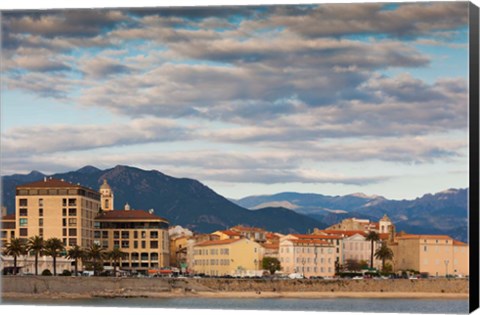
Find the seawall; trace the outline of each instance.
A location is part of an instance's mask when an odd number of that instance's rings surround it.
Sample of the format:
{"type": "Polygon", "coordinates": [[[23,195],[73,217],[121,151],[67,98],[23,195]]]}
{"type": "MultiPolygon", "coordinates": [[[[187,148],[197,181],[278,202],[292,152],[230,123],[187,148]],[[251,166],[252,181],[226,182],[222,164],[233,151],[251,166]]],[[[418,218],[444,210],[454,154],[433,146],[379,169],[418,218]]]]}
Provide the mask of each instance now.
{"type": "Polygon", "coordinates": [[[191,279],[147,278],[117,278],[95,277],[52,277],[30,276],[4,276],[1,283],[2,297],[36,297],[134,297],[138,296],[147,297],[157,297],[173,295],[191,295],[200,294],[211,295],[233,293],[239,296],[246,293],[261,294],[299,294],[304,293],[308,296],[314,293],[323,294],[366,294],[395,294],[412,296],[419,295],[432,296],[455,295],[464,298],[468,296],[468,279],[426,279],[412,280],[406,279],[384,280],[309,280],[305,279],[293,280],[236,279],[191,279]]]}

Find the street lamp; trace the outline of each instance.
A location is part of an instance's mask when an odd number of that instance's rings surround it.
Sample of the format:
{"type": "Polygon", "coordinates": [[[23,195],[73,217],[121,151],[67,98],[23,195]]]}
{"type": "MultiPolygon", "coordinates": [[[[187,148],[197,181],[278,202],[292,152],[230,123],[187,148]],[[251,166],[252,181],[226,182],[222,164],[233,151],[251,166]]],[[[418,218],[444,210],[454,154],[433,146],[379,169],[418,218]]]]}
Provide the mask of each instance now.
{"type": "Polygon", "coordinates": [[[446,269],[446,275],[445,275],[447,278],[448,274],[448,268],[449,260],[448,259],[444,261],[446,269]]]}

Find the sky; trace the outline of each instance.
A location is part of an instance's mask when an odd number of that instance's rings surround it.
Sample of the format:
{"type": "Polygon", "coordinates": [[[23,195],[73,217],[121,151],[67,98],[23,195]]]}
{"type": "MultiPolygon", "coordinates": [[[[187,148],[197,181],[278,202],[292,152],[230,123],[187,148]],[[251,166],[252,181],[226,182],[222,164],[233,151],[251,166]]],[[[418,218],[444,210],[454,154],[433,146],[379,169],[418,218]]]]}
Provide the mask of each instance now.
{"type": "Polygon", "coordinates": [[[451,188],[468,188],[468,7],[466,2],[419,2],[415,3],[350,3],[279,5],[83,9],[11,11],[2,11],[1,146],[1,174],[7,175],[35,170],[48,174],[75,170],[87,165],[108,169],[120,164],[149,170],[154,169],[171,176],[197,179],[225,197],[233,198],[290,191],[342,195],[360,192],[392,199],[410,199],[451,188]]]}

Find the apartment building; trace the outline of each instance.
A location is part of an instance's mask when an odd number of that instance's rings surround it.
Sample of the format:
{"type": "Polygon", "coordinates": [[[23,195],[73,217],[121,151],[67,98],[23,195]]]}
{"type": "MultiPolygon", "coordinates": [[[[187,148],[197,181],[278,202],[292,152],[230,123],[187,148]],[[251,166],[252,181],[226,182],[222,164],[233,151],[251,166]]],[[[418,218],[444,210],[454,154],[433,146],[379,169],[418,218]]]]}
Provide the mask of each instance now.
{"type": "Polygon", "coordinates": [[[240,239],[231,239],[204,241],[193,246],[193,264],[192,268],[194,273],[201,273],[213,276],[223,276],[227,275],[234,276],[256,276],[262,274],[261,262],[263,258],[263,250],[260,244],[252,240],[242,238],[240,239]]]}
{"type": "Polygon", "coordinates": [[[5,244],[11,241],[11,239],[15,238],[16,221],[15,214],[6,214],[6,210],[2,215],[1,219],[0,220],[0,248],[3,248],[5,244]]]}
{"type": "Polygon", "coordinates": [[[312,239],[321,240],[326,242],[334,246],[335,260],[335,264],[339,266],[344,263],[343,256],[344,256],[343,251],[344,246],[343,243],[343,235],[336,235],[334,232],[333,235],[325,233],[319,233],[317,234],[290,234],[286,236],[286,238],[303,239],[312,239]]]}
{"type": "Polygon", "coordinates": [[[122,260],[120,267],[124,270],[132,270],[144,272],[152,268],[158,268],[170,265],[169,258],[169,241],[168,230],[169,224],[167,220],[161,217],[154,215],[152,211],[149,212],[141,210],[131,210],[127,203],[124,210],[115,210],[105,211],[95,217],[95,241],[107,251],[118,248],[128,256],[122,260]]]}
{"type": "Polygon", "coordinates": [[[282,272],[287,274],[292,273],[300,273],[307,277],[316,276],[320,276],[324,277],[329,276],[334,276],[335,272],[335,246],[329,242],[320,239],[297,237],[284,238],[280,241],[279,248],[279,258],[282,268],[282,272]]]}
{"type": "Polygon", "coordinates": [[[393,262],[395,271],[411,269],[421,272],[425,272],[432,276],[459,275],[469,275],[469,248],[468,244],[457,241],[446,235],[423,235],[405,234],[396,236],[396,242],[390,245],[394,255],[393,262]]]}
{"type": "Polygon", "coordinates": [[[94,219],[100,209],[100,194],[96,191],[86,187],[59,179],[51,178],[44,178],[44,180],[17,186],[15,201],[15,237],[26,239],[35,236],[40,236],[46,239],[55,237],[62,240],[67,249],[76,245],[87,248],[93,244],[94,236],[94,219]]]}

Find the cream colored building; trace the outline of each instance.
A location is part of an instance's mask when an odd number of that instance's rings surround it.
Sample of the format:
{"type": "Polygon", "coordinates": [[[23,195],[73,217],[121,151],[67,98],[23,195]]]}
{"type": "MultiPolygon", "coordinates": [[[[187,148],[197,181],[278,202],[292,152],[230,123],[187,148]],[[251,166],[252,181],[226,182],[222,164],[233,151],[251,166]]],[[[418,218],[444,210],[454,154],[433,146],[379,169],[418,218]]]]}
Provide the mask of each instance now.
{"type": "MultiPolygon", "coordinates": [[[[346,264],[350,260],[354,260],[358,262],[362,261],[366,261],[370,266],[371,252],[371,241],[366,240],[366,233],[355,233],[354,235],[348,236],[343,239],[343,263],[346,264]]],[[[375,258],[374,255],[373,268],[381,269],[382,265],[382,261],[375,258]]],[[[381,241],[373,243],[373,252],[375,253],[381,245],[381,241]]]]}
{"type": "Polygon", "coordinates": [[[335,262],[336,258],[335,253],[335,246],[328,242],[320,239],[297,237],[293,238],[284,238],[280,241],[279,250],[279,258],[282,268],[282,272],[287,274],[294,273],[298,273],[303,274],[304,277],[319,276],[325,277],[328,276],[334,276],[335,272],[335,262]]]}
{"type": "Polygon", "coordinates": [[[257,242],[244,238],[239,239],[230,239],[206,241],[193,245],[193,264],[192,268],[194,273],[198,274],[202,273],[207,275],[216,276],[222,276],[226,275],[237,276],[257,276],[262,274],[261,262],[263,257],[263,248],[257,242]]]}
{"type": "Polygon", "coordinates": [[[100,195],[97,191],[59,179],[45,178],[44,180],[22,185],[16,186],[15,209],[15,234],[17,238],[27,239],[34,236],[39,236],[45,239],[56,238],[62,240],[67,249],[76,245],[86,248],[93,244],[94,235],[94,219],[100,208],[100,195]]]}
{"type": "Polygon", "coordinates": [[[181,268],[182,264],[186,264],[187,262],[187,242],[190,237],[191,236],[182,235],[180,236],[174,237],[170,237],[170,266],[181,268]]]}
{"type": "Polygon", "coordinates": [[[220,230],[222,231],[217,231],[211,234],[216,235],[218,235],[220,240],[231,239],[239,239],[243,237],[244,237],[243,235],[238,232],[230,230],[220,230]]]}
{"type": "MultiPolygon", "coordinates": [[[[17,258],[17,268],[19,268],[19,275],[35,274],[35,256],[23,255],[18,257],[17,258]]],[[[74,271],[74,266],[73,268],[74,261],[63,257],[56,257],[56,266],[57,274],[61,274],[65,270],[72,272],[74,271]]],[[[38,259],[38,269],[39,275],[46,269],[53,273],[53,258],[50,256],[40,256],[38,259]]],[[[14,267],[14,257],[10,256],[6,256],[0,255],[0,271],[6,268],[10,267],[14,267]]]]}
{"type": "MultiPolygon", "coordinates": [[[[131,210],[127,204],[124,210],[117,210],[105,211],[95,218],[95,242],[103,247],[107,251],[117,248],[126,253],[127,257],[121,261],[120,267],[124,270],[132,270],[144,272],[149,269],[165,267],[170,265],[169,259],[170,257],[169,251],[170,247],[168,231],[169,222],[165,219],[143,210],[131,210]]],[[[109,266],[108,261],[104,265],[109,266]]]]}
{"type": "Polygon", "coordinates": [[[421,272],[426,272],[431,276],[460,275],[464,276],[469,274],[469,248],[468,244],[457,241],[446,235],[420,235],[407,234],[396,237],[396,242],[390,246],[394,253],[394,270],[397,271],[412,269],[421,272]]]}
{"type": "Polygon", "coordinates": [[[5,244],[10,243],[11,239],[15,238],[16,222],[15,214],[11,214],[7,215],[6,213],[1,217],[0,224],[0,248],[4,248],[5,244]]]}

